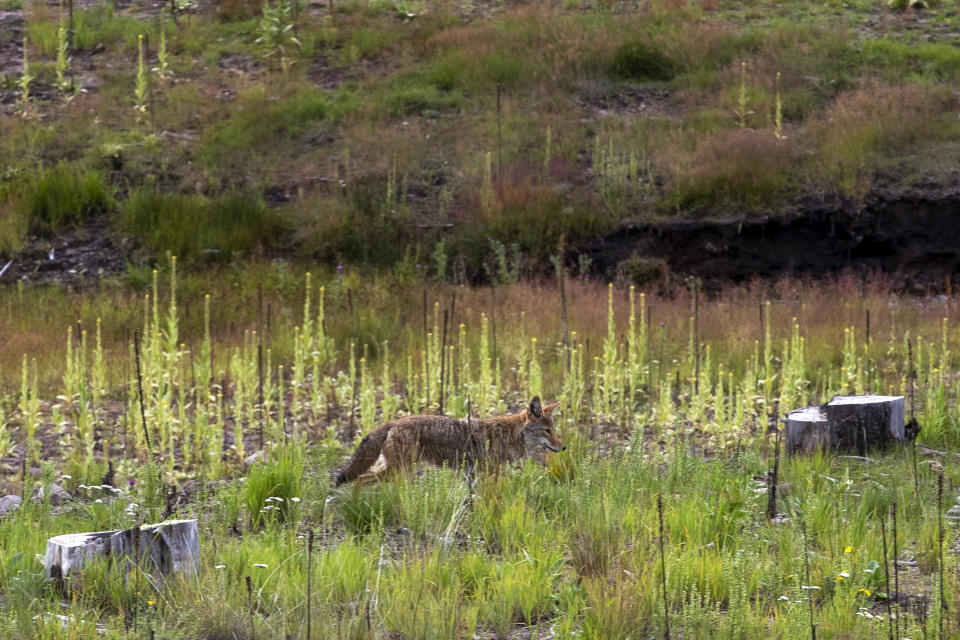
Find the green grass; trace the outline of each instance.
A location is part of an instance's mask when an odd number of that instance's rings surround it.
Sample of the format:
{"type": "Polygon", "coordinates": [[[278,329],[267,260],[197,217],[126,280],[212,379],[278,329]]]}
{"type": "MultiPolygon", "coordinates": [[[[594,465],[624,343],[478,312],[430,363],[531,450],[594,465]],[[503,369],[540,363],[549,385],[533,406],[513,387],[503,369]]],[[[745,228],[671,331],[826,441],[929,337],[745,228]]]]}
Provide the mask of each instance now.
{"type": "Polygon", "coordinates": [[[864,62],[868,67],[874,68],[887,77],[897,78],[906,76],[931,83],[955,81],[960,73],[960,51],[946,43],[934,42],[906,42],[891,38],[873,38],[863,41],[861,54],[864,62]]]}
{"type": "Polygon", "coordinates": [[[426,117],[441,115],[457,109],[463,102],[462,98],[458,93],[446,91],[445,89],[432,86],[400,81],[394,86],[388,89],[384,97],[384,105],[387,112],[390,116],[399,117],[410,115],[418,115],[426,117]]]}
{"type": "Polygon", "coordinates": [[[653,47],[648,42],[638,39],[623,42],[617,50],[610,64],[610,72],[618,78],[637,81],[668,81],[673,79],[676,74],[675,63],[660,51],[653,47]]]}
{"type": "Polygon", "coordinates": [[[26,227],[33,232],[44,232],[59,231],[71,225],[80,224],[86,220],[108,214],[114,207],[113,188],[101,173],[67,164],[60,164],[52,168],[40,171],[30,178],[24,189],[21,204],[21,212],[26,221],[26,227]]]}
{"type": "Polygon", "coordinates": [[[143,20],[127,15],[116,15],[111,5],[104,2],[75,14],[75,45],[78,50],[90,50],[99,45],[118,48],[128,54],[136,54],[138,35],[145,34],[151,38],[150,46],[155,50],[157,45],[156,38],[156,28],[152,21],[143,20]]]}
{"type": "Polygon", "coordinates": [[[140,236],[151,250],[160,253],[168,251],[188,259],[217,260],[230,260],[235,255],[269,248],[283,225],[276,213],[267,208],[258,195],[240,192],[209,199],[202,196],[170,195],[145,189],[132,194],[123,204],[119,213],[121,227],[140,236]]]}
{"type": "Polygon", "coordinates": [[[278,452],[276,460],[255,464],[248,474],[244,487],[246,507],[250,517],[251,528],[258,529],[264,522],[282,523],[292,519],[299,509],[298,504],[301,494],[301,477],[303,473],[303,451],[295,445],[278,452]]]}
{"type": "MultiPolygon", "coordinates": [[[[937,596],[929,579],[936,566],[935,486],[928,471],[923,473],[919,500],[913,493],[909,462],[902,454],[887,455],[870,464],[823,457],[788,459],[781,465],[783,523],[764,520],[765,493],[756,492],[753,478],[767,466],[756,448],[710,462],[691,457],[644,456],[641,449],[600,455],[588,443],[566,454],[578,459],[575,481],[558,483],[531,464],[480,480],[460,519],[450,521],[454,535],[476,543],[451,545],[447,537],[419,534],[413,525],[425,517],[440,523],[448,518],[450,501],[467,487],[450,472],[431,472],[419,480],[303,497],[303,504],[349,501],[351,495],[387,505],[417,503],[415,511],[384,510],[363,530],[349,534],[349,520],[328,516],[323,526],[296,520],[237,536],[231,523],[213,516],[226,495],[208,492],[178,515],[201,519],[201,559],[197,578],[136,585],[105,564],[95,563],[76,581],[77,595],[63,610],[69,616],[95,616],[110,637],[123,635],[122,613],[136,610],[137,622],[162,634],[214,637],[229,633],[274,637],[295,630],[305,634],[307,565],[305,539],[296,533],[300,527],[314,529],[316,543],[311,561],[313,630],[320,637],[336,637],[330,629],[414,634],[424,638],[469,638],[480,631],[504,638],[525,627],[554,630],[560,637],[631,638],[664,634],[656,497],[664,494],[665,550],[671,633],[700,637],[749,638],[761,633],[774,638],[800,637],[809,631],[808,596],[814,599],[817,633],[868,639],[886,634],[885,577],[878,521],[894,500],[898,502],[898,547],[917,558],[919,568],[900,571],[903,593],[937,596]],[[806,586],[801,519],[806,521],[811,593],[806,586]]],[[[0,583],[8,596],[0,620],[9,637],[58,637],[52,625],[38,629],[31,617],[49,610],[57,601],[34,556],[53,532],[91,530],[99,525],[81,499],[62,514],[29,504],[0,524],[0,583]]],[[[936,627],[935,608],[926,622],[904,609],[900,630],[911,635],[936,627]]],[[[312,457],[305,468],[308,476],[329,474],[330,468],[312,457]]],[[[108,501],[118,511],[132,499],[124,495],[108,501]]],[[[952,603],[958,587],[952,578],[946,592],[952,603]]]]}
{"type": "MultiPolygon", "coordinates": [[[[543,268],[560,238],[576,243],[639,218],[775,215],[817,196],[864,202],[878,183],[895,192],[933,181],[949,183],[949,172],[931,161],[956,143],[955,107],[935,89],[956,77],[959,57],[943,36],[952,18],[936,6],[922,23],[895,13],[880,15],[861,2],[838,7],[801,2],[753,5],[728,1],[700,8],[659,3],[613,12],[596,5],[524,6],[488,13],[453,4],[434,6],[346,3],[325,14],[303,11],[295,29],[302,47],[289,47],[289,71],[280,75],[257,45],[260,5],[238,2],[220,7],[217,15],[189,12],[166,24],[170,78],[153,77],[153,118],[138,124],[132,107],[137,36],[149,36],[152,67],[159,42],[158,19],[103,3],[77,11],[75,72],[101,86],[71,103],[58,94],[49,99],[59,14],[52,8],[31,7],[25,24],[33,63],[36,118],[4,120],[0,134],[8,172],[25,173],[55,157],[108,169],[120,199],[154,189],[154,175],[169,192],[200,200],[279,187],[300,201],[275,215],[287,224],[259,227],[259,215],[250,215],[247,239],[217,240],[214,247],[252,247],[249,238],[272,234],[262,245],[337,262],[348,259],[402,272],[409,253],[397,245],[410,242],[428,256],[446,228],[468,274],[483,277],[487,236],[519,243],[532,266],[543,268]],[[628,180],[604,172],[595,151],[614,140],[616,158],[641,164],[628,180]],[[365,237],[385,204],[384,175],[394,174],[398,204],[376,237],[365,237]],[[505,188],[483,186],[486,153],[502,158],[505,188]],[[864,104],[900,92],[911,107],[874,114],[864,104]],[[778,72],[785,140],[770,144],[778,72]],[[746,63],[744,125],[758,134],[751,138],[740,133],[741,63],[746,63]],[[101,148],[123,143],[121,168],[106,162],[101,148]],[[551,130],[554,148],[547,150],[543,134],[551,130]],[[932,97],[913,100],[921,88],[932,97]],[[343,180],[357,189],[334,188],[343,180]],[[419,14],[405,20],[399,10],[419,14]]],[[[204,249],[188,237],[175,241],[158,216],[148,223],[114,220],[154,251],[176,246],[189,253],[204,249]]],[[[20,247],[29,228],[5,215],[0,236],[4,247],[20,247]]],[[[0,193],[5,211],[16,208],[20,195],[0,193]]]]}
{"type": "MultiPolygon", "coordinates": [[[[114,47],[135,55],[139,34],[148,34],[152,39],[155,34],[155,29],[153,23],[125,14],[117,14],[112,6],[104,1],[89,8],[76,10],[74,14],[74,45],[76,50],[89,51],[100,45],[106,47],[114,47]]],[[[56,57],[57,41],[58,15],[54,12],[51,19],[45,16],[41,21],[28,20],[27,35],[32,47],[45,57],[56,57]]],[[[64,10],[64,20],[66,25],[66,10],[64,10]]]]}
{"type": "Polygon", "coordinates": [[[337,122],[353,105],[355,98],[347,94],[339,94],[331,98],[320,91],[304,88],[299,89],[279,100],[264,87],[255,87],[239,97],[243,107],[207,131],[199,146],[198,155],[202,162],[218,172],[230,166],[240,170],[265,152],[272,157],[276,145],[297,143],[298,138],[323,121],[337,122]]]}
{"type": "MultiPolygon", "coordinates": [[[[9,638],[62,638],[59,624],[37,622],[56,613],[101,624],[105,637],[124,637],[131,625],[170,637],[304,637],[308,606],[316,638],[404,633],[430,638],[510,637],[518,631],[600,639],[663,636],[665,607],[673,635],[716,638],[805,637],[811,597],[819,635],[863,639],[885,635],[887,591],[880,523],[896,505],[902,593],[926,604],[902,608],[900,621],[905,638],[938,628],[938,575],[951,608],[960,596],[953,560],[939,570],[936,459],[949,486],[960,478],[949,457],[960,444],[955,368],[959,335],[941,306],[898,296],[877,283],[850,282],[824,287],[782,281],[767,304],[762,289],[732,289],[701,303],[697,337],[692,337],[689,294],[659,297],[567,280],[572,351],[559,346],[558,290],[527,280],[489,290],[456,287],[458,314],[444,350],[440,336],[450,286],[409,284],[348,268],[310,272],[277,260],[249,269],[234,261],[206,279],[172,261],[147,277],[145,291],[7,290],[0,303],[4,384],[0,389],[0,433],[19,444],[32,427],[58,447],[38,449],[22,487],[19,449],[0,475],[1,490],[28,494],[60,477],[76,498],[63,507],[29,501],[0,525],[0,630],[9,638]],[[445,352],[445,409],[455,416],[500,414],[527,402],[534,386],[561,403],[556,424],[567,449],[539,465],[530,459],[470,478],[455,470],[428,468],[386,483],[333,489],[331,479],[366,431],[393,416],[439,410],[441,357],[445,352]],[[776,520],[767,520],[767,472],[774,464],[770,412],[821,402],[836,393],[904,392],[911,358],[917,375],[915,413],[923,427],[914,468],[910,446],[870,453],[870,460],[819,452],[780,459],[776,520]],[[192,481],[190,495],[172,516],[199,519],[201,552],[198,575],[158,582],[123,579],[122,566],[95,562],[77,578],[68,601],[43,579],[39,559],[48,537],[65,532],[127,527],[160,517],[172,488],[192,481]],[[143,332],[139,359],[151,447],[147,449],[137,401],[130,327],[143,332]],[[108,450],[121,494],[103,497],[82,488],[102,475],[108,450]],[[266,439],[261,460],[244,469],[261,421],[266,439]],[[857,329],[867,309],[875,309],[870,341],[857,329]],[[80,425],[93,425],[103,447],[88,447],[80,425]],[[427,337],[421,332],[423,291],[427,291],[427,337]],[[311,531],[315,542],[309,564],[305,553],[311,531]],[[32,373],[52,365],[55,378],[32,373]],[[663,499],[663,538],[656,505],[663,499]],[[487,312],[496,313],[494,342],[487,312]],[[650,326],[650,308],[663,323],[650,326]]],[[[175,202],[195,217],[216,202],[175,202]]]]}

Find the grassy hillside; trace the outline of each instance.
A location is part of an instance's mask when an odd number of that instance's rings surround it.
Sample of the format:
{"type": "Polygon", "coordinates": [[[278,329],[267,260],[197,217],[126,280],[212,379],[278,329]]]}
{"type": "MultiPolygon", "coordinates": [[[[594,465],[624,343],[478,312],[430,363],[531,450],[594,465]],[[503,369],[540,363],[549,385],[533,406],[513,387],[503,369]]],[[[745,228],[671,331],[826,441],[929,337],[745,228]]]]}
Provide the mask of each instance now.
{"type": "Polygon", "coordinates": [[[862,202],[872,191],[932,190],[955,179],[960,143],[956,84],[960,71],[955,2],[906,9],[877,2],[656,1],[629,3],[484,3],[412,0],[262,5],[241,0],[160,3],[76,1],[71,35],[68,10],[51,3],[4,0],[0,35],[0,251],[10,256],[28,237],[103,216],[156,255],[169,250],[189,261],[275,253],[404,270],[428,262],[438,243],[450,259],[446,276],[483,277],[497,243],[543,263],[559,243],[599,234],[624,220],[774,214],[820,201],[862,202]]]}

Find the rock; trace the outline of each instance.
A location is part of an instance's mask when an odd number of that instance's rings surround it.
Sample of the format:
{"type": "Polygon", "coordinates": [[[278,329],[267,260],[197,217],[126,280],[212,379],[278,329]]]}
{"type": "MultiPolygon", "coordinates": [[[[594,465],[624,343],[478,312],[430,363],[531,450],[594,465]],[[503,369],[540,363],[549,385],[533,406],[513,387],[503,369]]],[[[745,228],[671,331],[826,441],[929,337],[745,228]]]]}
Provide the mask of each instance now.
{"type": "Polygon", "coordinates": [[[95,75],[90,75],[83,79],[81,88],[87,91],[91,91],[100,89],[103,85],[103,80],[95,75]]]}
{"type": "MultiPolygon", "coordinates": [[[[59,506],[66,503],[72,499],[71,495],[58,484],[52,484],[50,488],[51,493],[50,502],[55,506],[59,506]]],[[[44,500],[44,488],[42,485],[37,491],[33,499],[36,503],[44,500]]]]}
{"type": "Polygon", "coordinates": [[[905,443],[910,441],[913,434],[905,430],[904,413],[904,398],[900,396],[836,396],[827,404],[790,411],[784,420],[785,447],[788,453],[811,452],[820,449],[856,454],[862,456],[870,449],[885,447],[897,442],[905,443]]]}
{"type": "Polygon", "coordinates": [[[0,517],[6,516],[19,508],[22,501],[21,497],[16,495],[6,495],[0,499],[0,517]]]}
{"type": "Polygon", "coordinates": [[[87,563],[97,557],[120,558],[138,554],[142,568],[162,574],[193,572],[199,559],[199,543],[197,521],[193,520],[173,520],[132,529],[68,534],[53,537],[48,540],[44,563],[46,578],[53,580],[60,580],[79,571],[87,563]]]}
{"type": "Polygon", "coordinates": [[[955,505],[946,511],[945,518],[952,523],[957,524],[960,520],[960,505],[955,505]]]}
{"type": "Polygon", "coordinates": [[[265,454],[264,450],[260,450],[246,457],[243,464],[245,470],[247,470],[257,463],[263,461],[265,454]]]}

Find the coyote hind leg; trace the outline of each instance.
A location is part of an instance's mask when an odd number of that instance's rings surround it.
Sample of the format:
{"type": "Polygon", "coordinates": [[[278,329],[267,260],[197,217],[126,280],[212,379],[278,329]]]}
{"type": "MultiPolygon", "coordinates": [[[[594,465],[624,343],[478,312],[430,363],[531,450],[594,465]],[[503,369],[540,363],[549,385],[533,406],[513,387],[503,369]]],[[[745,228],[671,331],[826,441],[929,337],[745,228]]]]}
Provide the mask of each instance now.
{"type": "Polygon", "coordinates": [[[383,456],[386,463],[384,473],[389,473],[394,474],[402,472],[409,477],[413,475],[416,458],[416,446],[397,439],[388,438],[383,447],[383,456]]]}
{"type": "Polygon", "coordinates": [[[355,483],[359,485],[371,484],[377,482],[386,478],[389,470],[385,457],[381,455],[371,468],[366,472],[357,477],[355,483]]]}
{"type": "Polygon", "coordinates": [[[412,476],[413,466],[413,455],[408,447],[398,441],[388,438],[382,449],[382,454],[374,465],[368,471],[357,478],[356,483],[361,484],[369,484],[389,479],[401,473],[412,476]]]}

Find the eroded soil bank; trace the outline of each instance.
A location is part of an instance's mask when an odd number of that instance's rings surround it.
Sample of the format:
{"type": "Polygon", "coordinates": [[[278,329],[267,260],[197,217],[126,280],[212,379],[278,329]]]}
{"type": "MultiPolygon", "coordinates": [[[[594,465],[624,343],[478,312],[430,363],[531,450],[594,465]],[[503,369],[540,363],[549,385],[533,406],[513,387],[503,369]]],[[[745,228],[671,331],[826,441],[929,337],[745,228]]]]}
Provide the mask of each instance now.
{"type": "Polygon", "coordinates": [[[594,269],[603,275],[630,277],[631,270],[655,280],[660,270],[675,275],[696,275],[708,284],[740,282],[754,278],[806,277],[821,278],[849,271],[865,274],[883,272],[907,288],[943,284],[948,277],[960,276],[960,189],[934,194],[901,194],[886,197],[876,196],[859,208],[846,203],[806,207],[803,211],[780,216],[728,221],[676,221],[626,225],[601,238],[585,242],[580,248],[592,256],[594,269]]]}
{"type": "MultiPolygon", "coordinates": [[[[606,279],[634,281],[643,286],[660,283],[668,287],[678,285],[688,275],[698,276],[708,288],[751,280],[794,277],[819,279],[849,272],[863,276],[885,273],[895,286],[919,293],[946,286],[947,280],[960,278],[960,189],[948,192],[876,197],[860,208],[847,203],[813,206],[794,213],[737,220],[681,220],[627,224],[606,235],[574,244],[567,256],[575,264],[578,253],[586,253],[591,259],[591,272],[606,279]]],[[[0,284],[61,282],[79,286],[96,282],[98,277],[123,274],[128,264],[151,262],[135,240],[117,233],[101,220],[82,228],[67,231],[54,238],[31,237],[20,254],[0,262],[0,284]]]]}

